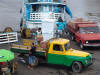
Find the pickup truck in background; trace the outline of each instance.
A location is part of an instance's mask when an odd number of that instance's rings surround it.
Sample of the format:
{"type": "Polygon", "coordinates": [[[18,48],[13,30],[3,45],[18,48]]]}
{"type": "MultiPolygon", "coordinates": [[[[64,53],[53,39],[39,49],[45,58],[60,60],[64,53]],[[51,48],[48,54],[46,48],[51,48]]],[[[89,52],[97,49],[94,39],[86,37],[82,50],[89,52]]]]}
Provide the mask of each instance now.
{"type": "MultiPolygon", "coordinates": [[[[37,60],[36,59],[35,64],[42,63],[46,63],[59,65],[63,65],[69,67],[71,67],[74,72],[80,72],[84,69],[82,68],[88,66],[92,64],[92,54],[85,52],[73,49],[70,48],[70,40],[66,39],[59,38],[57,39],[48,40],[47,45],[46,43],[47,47],[43,48],[42,48],[38,46],[36,46],[36,54],[35,56],[37,60]]],[[[15,45],[17,44],[12,45],[11,50],[12,51],[16,53],[20,53],[27,54],[29,53],[29,48],[30,50],[29,46],[24,46],[30,44],[28,43],[29,41],[26,43],[25,41],[24,45],[15,45]]]]}
{"type": "Polygon", "coordinates": [[[69,22],[67,27],[68,29],[68,31],[71,36],[71,38],[70,36],[71,40],[75,40],[78,44],[79,43],[80,48],[83,49],[86,47],[90,46],[95,47],[100,46],[100,29],[96,23],[95,22],[85,21],[81,20],[81,21],[72,20],[74,21],[71,21],[69,22]]]}

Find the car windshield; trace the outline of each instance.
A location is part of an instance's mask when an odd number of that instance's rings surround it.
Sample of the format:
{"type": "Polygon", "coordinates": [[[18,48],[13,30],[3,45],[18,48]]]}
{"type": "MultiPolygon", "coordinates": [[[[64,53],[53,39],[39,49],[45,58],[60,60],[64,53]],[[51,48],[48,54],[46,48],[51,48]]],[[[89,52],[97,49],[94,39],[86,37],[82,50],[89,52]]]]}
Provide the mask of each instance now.
{"type": "Polygon", "coordinates": [[[70,43],[68,43],[64,45],[65,47],[66,52],[70,47],[70,43]]]}
{"type": "Polygon", "coordinates": [[[84,33],[82,34],[87,33],[100,33],[100,30],[98,26],[94,27],[84,27],[80,28],[80,33],[84,33]]]}

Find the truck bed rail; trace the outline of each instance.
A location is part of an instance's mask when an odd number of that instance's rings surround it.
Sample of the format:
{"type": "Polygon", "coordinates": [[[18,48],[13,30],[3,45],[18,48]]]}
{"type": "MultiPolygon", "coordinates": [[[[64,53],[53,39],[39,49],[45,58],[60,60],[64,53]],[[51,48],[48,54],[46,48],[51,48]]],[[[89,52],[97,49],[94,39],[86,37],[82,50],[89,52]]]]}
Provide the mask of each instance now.
{"type": "Polygon", "coordinates": [[[18,41],[17,32],[11,32],[7,33],[0,33],[0,44],[9,43],[13,42],[17,42],[18,41]]]}

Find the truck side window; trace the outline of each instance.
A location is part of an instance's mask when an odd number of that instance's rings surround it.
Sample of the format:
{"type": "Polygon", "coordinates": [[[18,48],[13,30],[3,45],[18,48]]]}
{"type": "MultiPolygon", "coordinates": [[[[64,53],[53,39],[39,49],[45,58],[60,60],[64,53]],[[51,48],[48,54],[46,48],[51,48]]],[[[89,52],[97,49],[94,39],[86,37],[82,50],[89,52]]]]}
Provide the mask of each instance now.
{"type": "Polygon", "coordinates": [[[56,44],[54,45],[53,46],[53,50],[56,51],[63,51],[62,47],[60,46],[62,45],[58,45],[56,44]]]}

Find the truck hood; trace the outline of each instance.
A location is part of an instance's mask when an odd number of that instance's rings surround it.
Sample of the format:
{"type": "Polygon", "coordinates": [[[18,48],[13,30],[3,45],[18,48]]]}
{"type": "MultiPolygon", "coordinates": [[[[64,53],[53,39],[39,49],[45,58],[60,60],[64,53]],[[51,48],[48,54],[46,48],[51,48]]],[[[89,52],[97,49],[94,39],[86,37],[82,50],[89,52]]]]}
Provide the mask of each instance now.
{"type": "Polygon", "coordinates": [[[66,50],[66,55],[72,56],[76,56],[83,57],[89,56],[90,53],[77,50],[71,49],[67,51],[66,50]]]}
{"type": "Polygon", "coordinates": [[[83,38],[85,40],[100,40],[100,33],[90,33],[92,34],[88,33],[90,34],[80,34],[81,38],[83,38]]]}

